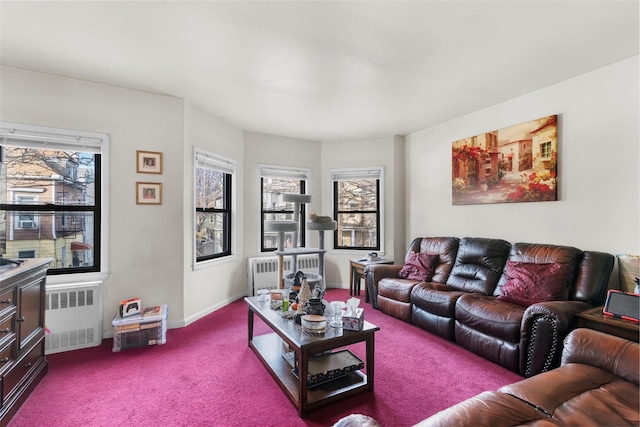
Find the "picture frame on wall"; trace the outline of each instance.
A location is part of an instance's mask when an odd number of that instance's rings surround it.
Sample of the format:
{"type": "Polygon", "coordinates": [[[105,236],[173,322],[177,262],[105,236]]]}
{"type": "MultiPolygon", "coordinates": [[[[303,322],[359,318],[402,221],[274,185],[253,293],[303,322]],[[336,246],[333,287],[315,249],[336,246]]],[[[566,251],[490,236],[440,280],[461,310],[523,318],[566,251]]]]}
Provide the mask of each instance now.
{"type": "Polygon", "coordinates": [[[142,182],[136,182],[136,204],[162,205],[162,183],[142,182]]]}
{"type": "Polygon", "coordinates": [[[137,150],[136,155],[137,173],[162,174],[162,156],[163,158],[162,152],[158,152],[137,150]]]}
{"type": "Polygon", "coordinates": [[[560,145],[558,139],[558,115],[556,114],[458,140],[452,143],[452,205],[459,205],[558,201],[557,183],[558,177],[557,163],[560,145]]]}

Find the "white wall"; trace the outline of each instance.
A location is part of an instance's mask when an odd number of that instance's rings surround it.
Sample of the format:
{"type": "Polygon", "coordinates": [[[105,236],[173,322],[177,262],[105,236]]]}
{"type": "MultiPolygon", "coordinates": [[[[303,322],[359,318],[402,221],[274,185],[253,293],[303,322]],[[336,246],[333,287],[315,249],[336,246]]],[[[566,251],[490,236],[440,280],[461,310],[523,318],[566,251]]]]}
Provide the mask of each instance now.
{"type": "MultiPolygon", "coordinates": [[[[246,186],[242,189],[246,208],[244,225],[245,229],[245,254],[248,258],[267,254],[260,252],[260,230],[261,196],[259,164],[265,164],[279,166],[307,168],[311,169],[311,175],[307,185],[307,193],[312,196],[311,203],[306,207],[307,213],[320,212],[322,200],[321,178],[319,174],[320,168],[320,143],[316,141],[290,138],[259,133],[245,132],[244,136],[245,148],[245,155],[244,159],[246,186]]],[[[317,237],[307,231],[307,247],[317,247],[317,237]]],[[[301,219],[306,222],[307,218],[301,219]]]]}
{"type": "MultiPolygon", "coordinates": [[[[639,75],[638,56],[460,118],[406,136],[408,222],[407,239],[423,236],[470,236],[504,238],[509,241],[537,242],[569,245],[588,250],[597,250],[612,253],[640,253],[640,228],[639,75]],[[462,138],[524,122],[552,114],[559,114],[558,201],[549,202],[453,206],[451,191],[451,143],[462,138]]],[[[618,279],[614,273],[612,282],[618,279]]]]}
{"type": "Polygon", "coordinates": [[[242,194],[245,186],[243,160],[244,151],[242,131],[188,102],[185,106],[185,128],[183,169],[184,195],[182,202],[184,221],[176,224],[183,232],[183,260],[184,270],[183,287],[186,325],[217,309],[243,296],[246,291],[246,269],[244,259],[244,201],[242,194]],[[233,256],[207,262],[193,268],[194,233],[193,152],[194,147],[237,161],[237,172],[235,180],[236,197],[233,203],[232,231],[233,237],[232,250],[233,256]]]}
{"type": "MultiPolygon", "coordinates": [[[[405,220],[405,210],[404,195],[401,187],[404,182],[404,137],[385,137],[356,140],[322,141],[322,202],[323,210],[322,215],[333,215],[332,204],[333,190],[330,173],[331,169],[345,168],[384,167],[383,208],[382,220],[384,225],[382,251],[386,253],[384,258],[393,259],[400,257],[403,261],[406,248],[402,232],[398,232],[397,228],[401,227],[405,220]]],[[[329,250],[326,255],[325,268],[327,279],[327,286],[334,287],[348,287],[350,282],[349,259],[354,258],[359,258],[366,255],[366,251],[329,250]]],[[[333,248],[333,233],[326,233],[325,240],[325,248],[333,248]]]]}
{"type": "Polygon", "coordinates": [[[235,257],[194,270],[192,264],[193,236],[193,164],[192,155],[194,146],[238,160],[238,174],[236,182],[241,194],[244,186],[243,167],[243,136],[241,131],[220,119],[180,99],[8,68],[0,68],[0,120],[10,122],[104,133],[110,134],[110,167],[106,174],[110,184],[109,207],[109,274],[104,285],[104,308],[103,329],[108,337],[111,332],[111,320],[119,301],[127,298],[141,297],[143,305],[169,304],[169,327],[183,326],[243,295],[246,289],[246,278],[244,256],[243,197],[236,199],[235,257]],[[163,173],[159,175],[136,174],[136,149],[163,152],[163,173]],[[163,183],[163,205],[136,205],[135,186],[136,181],[163,183]]]}
{"type": "Polygon", "coordinates": [[[110,245],[108,253],[110,273],[105,283],[105,296],[103,329],[109,332],[112,318],[120,300],[140,296],[144,305],[170,304],[169,323],[183,318],[182,266],[183,252],[183,227],[174,225],[183,223],[183,115],[184,103],[181,99],[151,94],[36,73],[27,72],[3,67],[0,74],[0,120],[19,123],[110,134],[110,168],[107,172],[110,186],[109,208],[110,214],[109,235],[110,245]],[[163,151],[163,175],[153,175],[136,173],[136,150],[163,151]],[[136,181],[163,183],[163,205],[136,205],[135,186],[136,181]]]}
{"type": "MultiPolygon", "coordinates": [[[[563,244],[613,253],[640,253],[639,104],[638,61],[636,57],[466,116],[403,137],[388,137],[343,141],[309,141],[243,131],[180,99],[0,67],[0,119],[4,121],[111,134],[110,195],[110,274],[106,282],[104,330],[109,334],[111,317],[119,300],[136,296],[143,298],[143,305],[170,303],[169,327],[182,326],[242,295],[246,288],[246,257],[259,255],[260,192],[258,167],[260,163],[311,168],[309,193],[314,197],[308,211],[331,216],[332,194],[329,172],[332,168],[385,166],[384,207],[384,249],[387,257],[402,262],[409,240],[419,236],[478,236],[503,238],[507,240],[563,244]],[[559,114],[559,201],[555,202],[460,206],[451,206],[451,141],[541,117],[550,114],[559,114]],[[193,145],[238,160],[235,257],[200,269],[192,270],[193,221],[192,160],[193,145]],[[135,181],[162,182],[164,203],[160,206],[135,205],[135,181]],[[164,156],[163,175],[136,174],[135,150],[162,151],[164,156]]],[[[327,284],[333,287],[349,286],[349,258],[361,257],[363,252],[327,252],[327,284]]],[[[325,248],[333,247],[333,233],[325,233],[325,248]]],[[[310,233],[309,246],[317,245],[317,237],[310,233]]]]}

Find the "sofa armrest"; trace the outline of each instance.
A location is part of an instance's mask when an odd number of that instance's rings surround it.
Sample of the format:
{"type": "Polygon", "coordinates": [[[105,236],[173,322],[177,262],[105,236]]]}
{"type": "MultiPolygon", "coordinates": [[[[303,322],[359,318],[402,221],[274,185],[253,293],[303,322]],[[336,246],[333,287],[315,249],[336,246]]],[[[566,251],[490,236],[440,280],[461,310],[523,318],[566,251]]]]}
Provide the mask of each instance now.
{"type": "Polygon", "coordinates": [[[378,282],[384,278],[396,278],[403,266],[395,264],[373,264],[371,265],[367,265],[364,270],[365,277],[365,281],[370,299],[373,308],[378,309],[377,301],[378,289],[378,282]]]}
{"type": "Polygon", "coordinates": [[[640,377],[640,344],[618,337],[590,329],[579,328],[574,330],[565,338],[561,364],[578,363],[597,367],[638,385],[640,377]]]}
{"type": "Polygon", "coordinates": [[[576,327],[577,323],[574,314],[592,307],[589,303],[578,301],[548,301],[534,304],[528,307],[524,314],[521,326],[520,351],[520,372],[529,377],[559,366],[562,348],[562,342],[568,333],[576,327]]]}
{"type": "Polygon", "coordinates": [[[525,425],[540,425],[549,419],[548,415],[537,409],[527,403],[508,394],[492,391],[486,391],[460,402],[433,415],[417,423],[413,427],[505,427],[525,425]]]}

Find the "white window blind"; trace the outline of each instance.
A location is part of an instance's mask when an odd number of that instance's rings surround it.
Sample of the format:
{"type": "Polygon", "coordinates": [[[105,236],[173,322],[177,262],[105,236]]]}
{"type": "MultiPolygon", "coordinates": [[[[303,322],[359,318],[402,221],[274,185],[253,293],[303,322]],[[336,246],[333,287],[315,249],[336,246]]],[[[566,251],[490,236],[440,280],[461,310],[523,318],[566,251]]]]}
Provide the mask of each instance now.
{"type": "Polygon", "coordinates": [[[74,151],[97,154],[103,152],[104,146],[107,141],[107,135],[80,131],[74,131],[51,128],[38,127],[37,130],[32,126],[2,122],[0,124],[0,144],[6,146],[56,150],[65,151],[74,151]]]}
{"type": "Polygon", "coordinates": [[[310,171],[309,169],[301,168],[295,168],[275,166],[264,165],[260,165],[260,173],[261,177],[272,178],[286,178],[304,180],[309,180],[310,171]]]}
{"type": "Polygon", "coordinates": [[[195,153],[196,163],[196,167],[206,168],[229,174],[235,174],[237,162],[234,160],[223,157],[218,155],[214,155],[197,149],[195,153]]]}
{"type": "Polygon", "coordinates": [[[332,181],[364,180],[378,179],[382,178],[383,171],[383,167],[376,167],[372,168],[365,168],[343,169],[334,169],[330,170],[331,177],[332,181]]]}

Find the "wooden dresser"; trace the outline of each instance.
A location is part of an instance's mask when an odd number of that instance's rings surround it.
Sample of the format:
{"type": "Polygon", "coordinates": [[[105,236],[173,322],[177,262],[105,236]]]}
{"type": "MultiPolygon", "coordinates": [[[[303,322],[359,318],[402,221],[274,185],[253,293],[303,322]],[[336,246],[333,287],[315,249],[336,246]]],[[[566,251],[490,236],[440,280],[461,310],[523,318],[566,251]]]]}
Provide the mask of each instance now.
{"type": "Polygon", "coordinates": [[[47,372],[47,362],[44,356],[44,329],[46,270],[52,259],[23,259],[18,266],[4,259],[0,259],[0,426],[4,427],[37,384],[47,372]]]}

